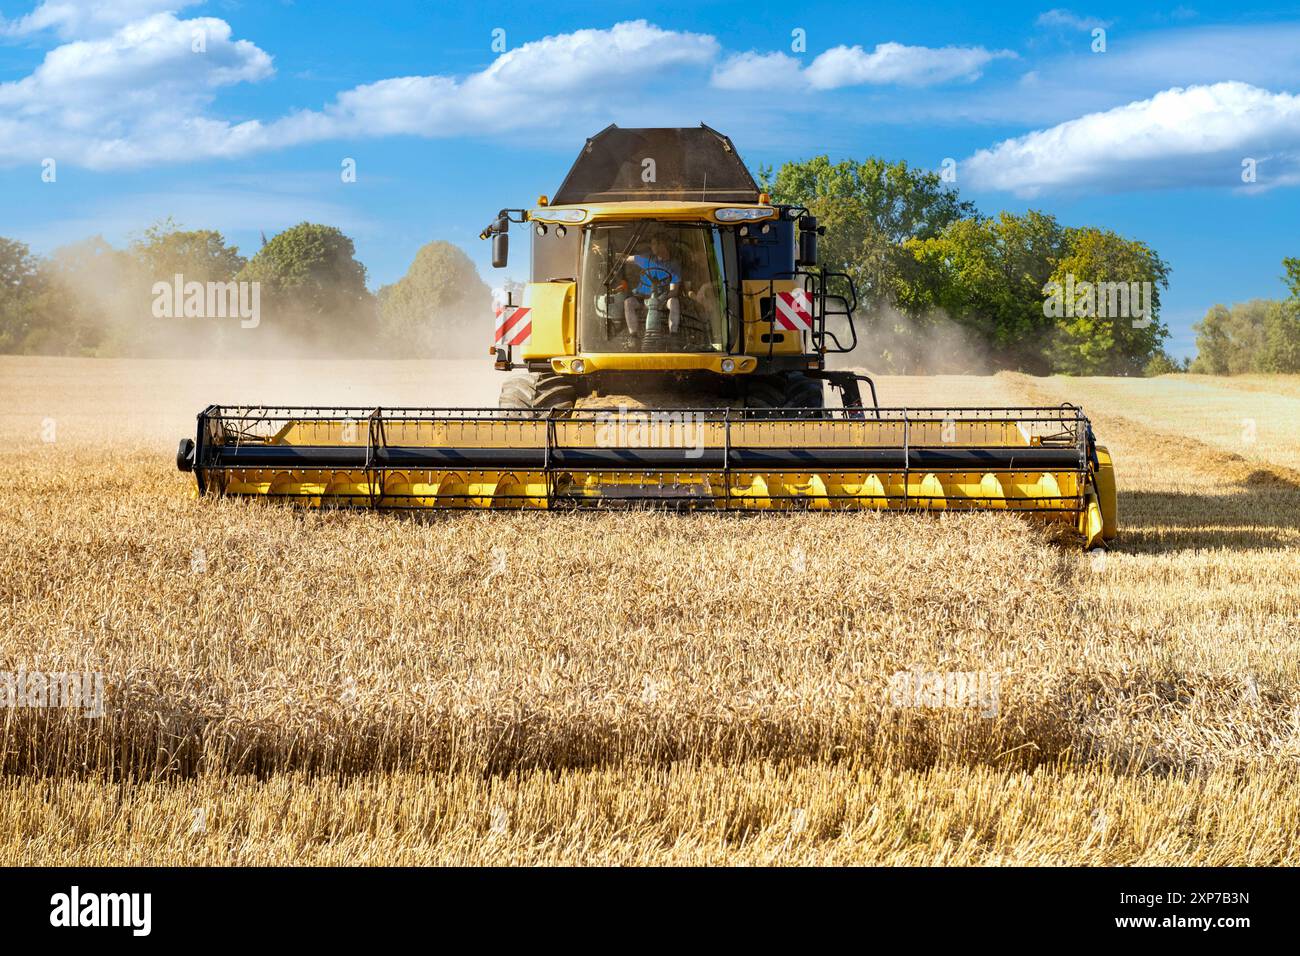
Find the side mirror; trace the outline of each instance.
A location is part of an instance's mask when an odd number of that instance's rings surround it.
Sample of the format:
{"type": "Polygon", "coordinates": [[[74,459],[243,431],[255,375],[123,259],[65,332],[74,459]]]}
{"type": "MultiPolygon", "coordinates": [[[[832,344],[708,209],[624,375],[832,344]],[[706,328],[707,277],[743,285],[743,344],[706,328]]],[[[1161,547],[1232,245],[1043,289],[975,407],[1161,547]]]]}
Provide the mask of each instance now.
{"type": "Polygon", "coordinates": [[[798,254],[798,264],[804,266],[816,266],[818,259],[818,228],[817,219],[812,216],[802,216],[799,221],[798,254]]]}
{"type": "Polygon", "coordinates": [[[509,220],[505,216],[498,220],[492,239],[492,264],[494,268],[505,268],[508,262],[509,242],[508,230],[509,220]]]}

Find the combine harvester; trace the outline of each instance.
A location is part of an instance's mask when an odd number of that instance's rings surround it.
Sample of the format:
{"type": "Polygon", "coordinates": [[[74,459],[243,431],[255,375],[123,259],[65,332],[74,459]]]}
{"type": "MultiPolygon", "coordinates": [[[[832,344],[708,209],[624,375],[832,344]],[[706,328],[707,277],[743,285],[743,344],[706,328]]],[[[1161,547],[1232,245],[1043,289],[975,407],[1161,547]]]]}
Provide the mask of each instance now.
{"type": "Polygon", "coordinates": [[[529,224],[532,274],[519,303],[505,302],[496,317],[494,367],[507,373],[497,409],[209,407],[199,414],[196,438],[182,441],[176,464],[195,475],[199,493],[285,498],[310,505],[408,509],[599,508],[649,506],[723,510],[994,509],[1026,513],[1075,528],[1090,549],[1116,536],[1116,494],[1111,459],[1075,406],[1023,408],[880,408],[874,384],[864,374],[826,368],[826,356],[854,349],[856,294],[850,277],[818,267],[818,237],[825,232],[806,208],[773,204],[755,183],[728,138],[711,129],[619,129],[613,125],[590,139],[552,201],[542,196],[534,209],[504,209],[487,229],[495,268],[506,267],[510,224],[529,224]],[[823,403],[827,383],[840,394],[838,408],[823,403]],[[870,387],[871,405],[863,404],[859,384],[870,387]]]}

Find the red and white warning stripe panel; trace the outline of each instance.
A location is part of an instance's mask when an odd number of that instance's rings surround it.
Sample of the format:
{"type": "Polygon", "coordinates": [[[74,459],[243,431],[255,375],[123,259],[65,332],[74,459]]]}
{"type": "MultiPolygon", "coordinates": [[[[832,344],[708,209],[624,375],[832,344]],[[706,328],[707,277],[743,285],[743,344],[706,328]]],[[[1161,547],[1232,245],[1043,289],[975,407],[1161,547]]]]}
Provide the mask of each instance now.
{"type": "Polygon", "coordinates": [[[528,341],[531,334],[530,308],[513,306],[496,308],[495,343],[518,347],[528,341]]]}
{"type": "Polygon", "coordinates": [[[789,292],[777,292],[775,299],[775,326],[790,331],[812,331],[812,312],[810,299],[806,290],[796,289],[789,292]]]}

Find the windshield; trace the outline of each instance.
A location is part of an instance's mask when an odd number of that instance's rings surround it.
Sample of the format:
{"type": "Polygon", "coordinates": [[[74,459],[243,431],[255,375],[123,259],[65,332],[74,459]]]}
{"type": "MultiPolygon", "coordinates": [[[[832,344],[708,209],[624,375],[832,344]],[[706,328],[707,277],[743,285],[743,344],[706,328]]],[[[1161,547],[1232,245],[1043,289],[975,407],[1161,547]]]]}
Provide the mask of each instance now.
{"type": "Polygon", "coordinates": [[[704,352],[723,351],[727,345],[722,246],[717,229],[710,225],[643,220],[590,226],[585,232],[579,296],[580,349],[592,353],[640,351],[704,352]]]}

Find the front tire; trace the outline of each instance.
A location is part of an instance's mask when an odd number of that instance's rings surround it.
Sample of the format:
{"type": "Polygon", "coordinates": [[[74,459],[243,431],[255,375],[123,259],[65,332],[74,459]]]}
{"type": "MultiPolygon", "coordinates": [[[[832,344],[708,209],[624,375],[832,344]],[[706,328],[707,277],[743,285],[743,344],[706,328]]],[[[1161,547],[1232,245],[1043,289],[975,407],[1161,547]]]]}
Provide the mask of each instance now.
{"type": "Polygon", "coordinates": [[[508,376],[502,384],[498,405],[500,409],[549,411],[553,409],[572,410],[578,398],[578,390],[567,376],[550,373],[520,373],[508,376]]]}
{"type": "MultiPolygon", "coordinates": [[[[825,407],[823,382],[795,371],[751,376],[746,381],[745,407],[749,409],[783,410],[788,409],[821,409],[825,407]]],[[[817,417],[817,412],[810,412],[808,417],[817,417]]]]}

